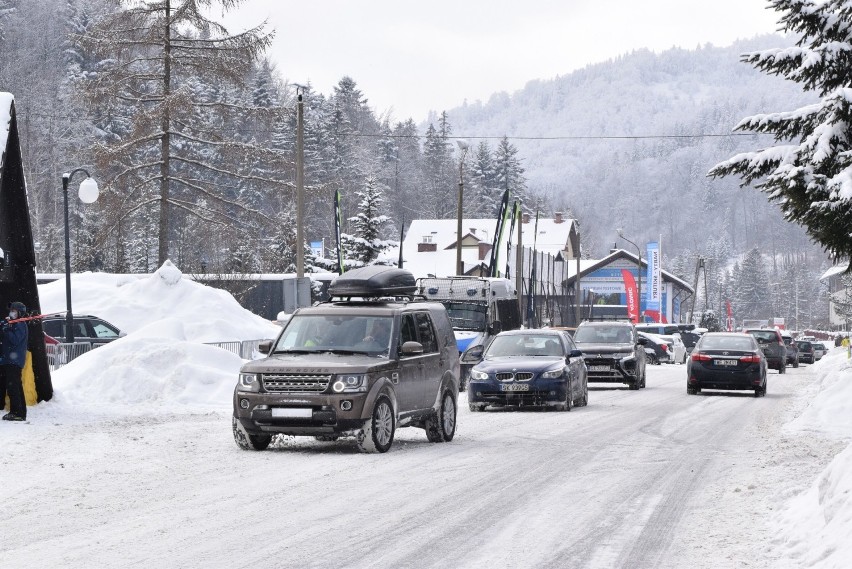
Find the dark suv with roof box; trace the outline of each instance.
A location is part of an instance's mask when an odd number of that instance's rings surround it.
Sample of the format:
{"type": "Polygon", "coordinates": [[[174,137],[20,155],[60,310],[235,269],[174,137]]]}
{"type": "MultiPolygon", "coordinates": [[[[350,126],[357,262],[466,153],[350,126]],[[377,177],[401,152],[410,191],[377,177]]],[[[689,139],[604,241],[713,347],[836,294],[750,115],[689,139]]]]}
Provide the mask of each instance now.
{"type": "Polygon", "coordinates": [[[459,357],[453,330],[443,304],[414,300],[415,281],[411,272],[385,266],[370,266],[345,273],[330,284],[330,302],[297,310],[276,339],[261,347],[269,356],[243,365],[234,394],[233,432],[236,443],[243,449],[264,450],[275,434],[314,436],[322,441],[353,436],[363,452],[386,452],[391,447],[396,428],[407,426],[423,427],[430,442],[451,441],[455,433],[459,375],[459,357]]]}

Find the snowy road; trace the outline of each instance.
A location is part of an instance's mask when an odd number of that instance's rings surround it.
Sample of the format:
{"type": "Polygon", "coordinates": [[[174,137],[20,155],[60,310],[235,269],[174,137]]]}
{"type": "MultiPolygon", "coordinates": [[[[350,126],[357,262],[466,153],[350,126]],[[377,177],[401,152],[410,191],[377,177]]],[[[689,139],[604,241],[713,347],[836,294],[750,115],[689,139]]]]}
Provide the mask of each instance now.
{"type": "Polygon", "coordinates": [[[0,496],[5,514],[0,521],[0,567],[247,567],[663,567],[667,568],[780,567],[766,522],[783,500],[807,485],[841,447],[825,441],[781,433],[781,425],[802,409],[810,392],[812,375],[806,365],[781,376],[771,371],[766,398],[737,394],[686,396],[684,365],[649,367],[648,388],[638,391],[592,387],[589,406],[564,413],[531,411],[474,413],[462,409],[456,439],[450,444],[429,444],[421,430],[400,429],[393,449],[387,455],[360,455],[350,442],[322,443],[307,439],[285,439],[264,453],[241,452],[233,443],[227,408],[204,414],[123,417],[46,404],[31,411],[31,424],[4,424],[0,430],[0,496]]]}

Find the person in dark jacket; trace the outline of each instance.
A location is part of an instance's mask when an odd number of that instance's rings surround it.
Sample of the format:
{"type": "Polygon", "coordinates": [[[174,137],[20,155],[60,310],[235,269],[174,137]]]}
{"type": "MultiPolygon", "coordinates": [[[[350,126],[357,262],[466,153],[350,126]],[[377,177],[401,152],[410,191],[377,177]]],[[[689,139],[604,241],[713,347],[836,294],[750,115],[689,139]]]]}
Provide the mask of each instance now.
{"type": "MultiPolygon", "coordinates": [[[[13,421],[25,421],[27,410],[22,381],[22,371],[26,362],[28,339],[28,328],[26,322],[20,322],[10,323],[10,321],[23,317],[26,313],[26,308],[21,302],[14,302],[9,305],[9,316],[0,323],[0,329],[2,329],[2,360],[3,380],[5,387],[4,392],[8,392],[10,403],[10,412],[3,416],[2,420],[13,421]]],[[[3,401],[5,404],[5,393],[3,393],[3,401]]]]}

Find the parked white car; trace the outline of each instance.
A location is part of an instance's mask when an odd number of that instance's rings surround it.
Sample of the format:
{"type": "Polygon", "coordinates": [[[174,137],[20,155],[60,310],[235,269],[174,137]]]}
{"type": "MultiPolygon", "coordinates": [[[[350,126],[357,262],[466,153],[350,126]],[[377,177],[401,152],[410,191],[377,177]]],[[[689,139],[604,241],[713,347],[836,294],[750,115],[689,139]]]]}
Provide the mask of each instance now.
{"type": "Polygon", "coordinates": [[[667,342],[669,346],[669,351],[671,355],[670,363],[675,363],[682,364],[686,362],[687,354],[687,350],[681,338],[679,332],[671,335],[663,335],[657,336],[667,342]]]}
{"type": "Polygon", "coordinates": [[[814,350],[814,357],[815,361],[820,360],[827,352],[827,348],[825,344],[821,342],[814,342],[812,343],[814,350]]]}

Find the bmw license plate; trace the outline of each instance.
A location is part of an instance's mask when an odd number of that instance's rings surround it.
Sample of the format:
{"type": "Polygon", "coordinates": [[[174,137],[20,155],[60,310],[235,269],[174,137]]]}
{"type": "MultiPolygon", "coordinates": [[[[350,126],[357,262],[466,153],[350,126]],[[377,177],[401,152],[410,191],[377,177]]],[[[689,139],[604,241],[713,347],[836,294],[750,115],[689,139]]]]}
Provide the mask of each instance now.
{"type": "Polygon", "coordinates": [[[588,371],[593,372],[606,372],[611,371],[611,367],[606,365],[594,365],[588,367],[588,371]]]}
{"type": "Polygon", "coordinates": [[[525,391],[529,391],[529,384],[503,384],[499,387],[501,387],[501,391],[508,392],[525,391]]]}
{"type": "Polygon", "coordinates": [[[738,362],[736,361],[738,360],[724,359],[716,359],[718,360],[714,360],[714,365],[717,366],[736,366],[738,362]]]}

